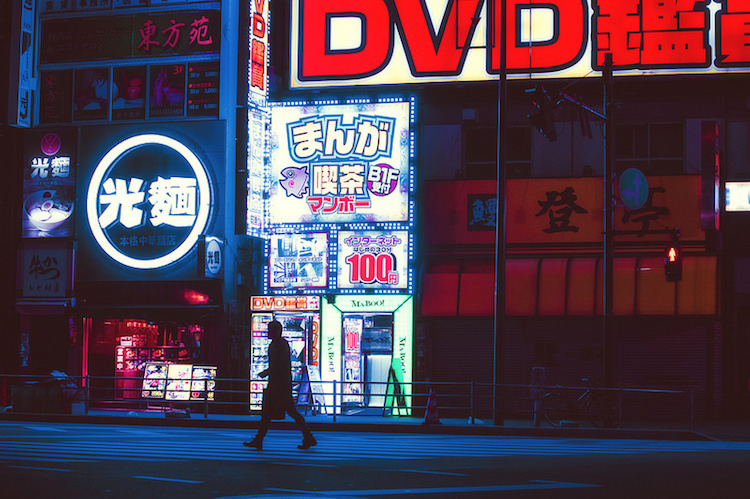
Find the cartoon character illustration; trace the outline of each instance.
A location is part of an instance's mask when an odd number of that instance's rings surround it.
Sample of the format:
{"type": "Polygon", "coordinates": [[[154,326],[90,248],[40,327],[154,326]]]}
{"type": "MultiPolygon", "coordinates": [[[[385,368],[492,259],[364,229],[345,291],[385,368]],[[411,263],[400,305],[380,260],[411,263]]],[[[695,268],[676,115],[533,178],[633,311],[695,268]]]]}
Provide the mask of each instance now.
{"type": "Polygon", "coordinates": [[[287,167],[281,171],[282,178],[279,182],[286,192],[287,196],[293,196],[301,199],[308,191],[308,182],[309,176],[307,172],[307,167],[303,167],[299,168],[295,167],[287,167]]]}

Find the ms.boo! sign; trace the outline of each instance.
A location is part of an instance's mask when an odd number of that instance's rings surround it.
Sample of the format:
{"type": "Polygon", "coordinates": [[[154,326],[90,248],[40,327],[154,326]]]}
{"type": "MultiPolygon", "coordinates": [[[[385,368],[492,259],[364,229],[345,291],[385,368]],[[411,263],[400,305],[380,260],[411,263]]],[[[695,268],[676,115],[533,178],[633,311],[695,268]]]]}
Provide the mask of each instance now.
{"type": "Polygon", "coordinates": [[[86,215],[89,227],[98,246],[113,259],[125,266],[137,269],[157,269],[177,261],[190,252],[207,226],[211,208],[211,186],[205,166],[191,149],[177,139],[157,134],[142,134],[125,139],[110,149],[99,161],[91,177],[86,196],[86,215]]]}

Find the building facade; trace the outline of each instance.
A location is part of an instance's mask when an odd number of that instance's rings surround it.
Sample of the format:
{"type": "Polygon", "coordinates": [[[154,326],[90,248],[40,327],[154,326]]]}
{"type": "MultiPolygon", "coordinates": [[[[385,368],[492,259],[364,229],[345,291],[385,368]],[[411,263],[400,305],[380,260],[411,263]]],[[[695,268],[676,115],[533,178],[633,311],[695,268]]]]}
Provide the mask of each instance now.
{"type": "MultiPolygon", "coordinates": [[[[146,364],[216,366],[219,377],[247,378],[250,410],[259,408],[267,321],[281,319],[295,351],[299,394],[330,407],[332,400],[314,394],[334,386],[346,409],[380,405],[411,382],[475,382],[479,412],[491,415],[490,384],[528,385],[533,368],[544,368],[548,383],[574,385],[582,378],[609,378],[612,386],[675,390],[682,395],[631,396],[625,417],[686,416],[693,402],[697,417],[747,416],[750,375],[746,278],[750,248],[741,236],[748,220],[741,201],[748,178],[748,99],[744,83],[750,61],[740,26],[750,14],[730,2],[690,2],[686,5],[555,0],[538,5],[512,1],[235,2],[79,1],[18,2],[10,122],[23,142],[16,159],[24,173],[18,191],[19,247],[16,310],[18,369],[41,373],[64,365],[71,373],[114,378],[101,389],[107,399],[141,398],[140,386],[115,379],[144,376],[146,364]],[[606,145],[612,146],[615,190],[611,289],[605,282],[606,145]],[[507,44],[508,96],[498,107],[501,35],[507,44]],[[504,309],[496,329],[495,262],[504,261],[504,309]],[[667,281],[664,253],[673,243],[680,253],[681,279],[667,281]],[[612,54],[614,105],[604,109],[605,54],[612,54]],[[504,219],[497,220],[498,150],[506,196],[504,219]],[[497,227],[506,235],[501,258],[495,253],[497,227]],[[605,294],[611,290],[613,305],[604,327],[605,294]],[[36,50],[34,57],[23,52],[24,32],[36,50]],[[23,22],[26,6],[33,4],[32,25],[23,22]],[[507,6],[507,25],[501,29],[500,5],[507,6]],[[24,102],[33,102],[33,112],[23,116],[24,102]],[[499,109],[507,116],[499,132],[499,109]]],[[[527,388],[510,388],[504,393],[506,411],[524,415],[530,408],[527,388]]]]}

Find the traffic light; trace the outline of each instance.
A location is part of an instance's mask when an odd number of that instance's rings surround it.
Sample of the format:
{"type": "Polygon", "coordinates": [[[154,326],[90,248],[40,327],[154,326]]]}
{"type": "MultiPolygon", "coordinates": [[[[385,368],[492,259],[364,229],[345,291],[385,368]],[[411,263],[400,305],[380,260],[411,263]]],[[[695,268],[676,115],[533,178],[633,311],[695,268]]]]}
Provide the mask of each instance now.
{"type": "Polygon", "coordinates": [[[680,247],[676,244],[670,244],[666,249],[664,266],[665,270],[665,277],[668,282],[676,282],[682,280],[682,255],[680,247]]]}
{"type": "Polygon", "coordinates": [[[540,85],[532,89],[528,89],[524,92],[531,95],[532,101],[537,110],[532,114],[528,114],[528,118],[533,126],[551,142],[556,141],[557,137],[553,115],[556,106],[551,97],[546,91],[543,86],[540,85]]]}

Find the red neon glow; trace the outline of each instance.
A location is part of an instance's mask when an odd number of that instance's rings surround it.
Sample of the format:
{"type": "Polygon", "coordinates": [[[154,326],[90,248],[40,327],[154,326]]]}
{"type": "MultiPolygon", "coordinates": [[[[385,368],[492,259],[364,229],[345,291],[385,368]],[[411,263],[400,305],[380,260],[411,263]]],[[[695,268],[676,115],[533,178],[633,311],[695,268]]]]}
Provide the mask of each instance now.
{"type": "Polygon", "coordinates": [[[183,296],[185,300],[188,304],[195,305],[205,305],[208,303],[209,297],[208,295],[201,293],[197,291],[188,289],[183,291],[183,296]]]}

